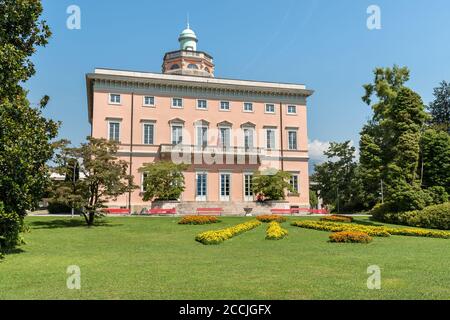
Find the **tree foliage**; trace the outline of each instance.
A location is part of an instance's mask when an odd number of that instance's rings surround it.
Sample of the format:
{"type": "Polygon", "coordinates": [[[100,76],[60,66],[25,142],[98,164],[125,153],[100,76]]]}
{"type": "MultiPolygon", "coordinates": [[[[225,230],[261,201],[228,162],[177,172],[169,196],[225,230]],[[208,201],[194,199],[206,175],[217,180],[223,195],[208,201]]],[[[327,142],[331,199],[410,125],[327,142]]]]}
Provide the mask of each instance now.
{"type": "Polygon", "coordinates": [[[80,179],[75,181],[69,179],[59,182],[55,185],[54,196],[54,200],[58,202],[73,206],[81,212],[89,226],[93,225],[97,216],[101,215],[101,209],[105,207],[105,203],[137,188],[133,183],[133,176],[128,174],[128,163],[115,157],[119,147],[117,142],[108,141],[105,139],[99,139],[88,137],[88,141],[77,148],[62,147],[60,152],[56,157],[56,161],[58,165],[56,169],[60,174],[66,175],[70,175],[73,170],[73,160],[77,158],[79,165],[80,179]]]}
{"type": "Polygon", "coordinates": [[[259,199],[275,201],[284,200],[286,196],[286,191],[293,193],[295,193],[294,189],[290,183],[291,174],[287,172],[268,169],[268,170],[263,172],[259,171],[254,174],[252,181],[252,188],[254,193],[259,199]]]}
{"type": "Polygon", "coordinates": [[[434,89],[434,94],[435,100],[429,105],[428,110],[431,116],[430,124],[436,128],[440,129],[450,134],[450,84],[445,81],[440,82],[440,86],[434,89]]]}
{"type": "Polygon", "coordinates": [[[143,199],[144,201],[165,200],[178,200],[185,189],[185,181],[183,171],[186,170],[187,166],[183,164],[177,164],[166,161],[162,161],[149,164],[145,164],[140,170],[144,175],[143,188],[144,186],[143,199]]]}

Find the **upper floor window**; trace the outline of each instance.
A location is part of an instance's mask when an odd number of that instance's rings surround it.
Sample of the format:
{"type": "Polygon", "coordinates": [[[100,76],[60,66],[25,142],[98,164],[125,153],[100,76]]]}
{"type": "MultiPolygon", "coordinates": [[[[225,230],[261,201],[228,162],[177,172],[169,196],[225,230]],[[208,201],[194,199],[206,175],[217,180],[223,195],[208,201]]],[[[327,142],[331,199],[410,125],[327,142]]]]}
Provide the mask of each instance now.
{"type": "Polygon", "coordinates": [[[119,94],[110,94],[109,97],[109,103],[112,104],[120,104],[121,102],[121,95],[119,94]]]}
{"type": "Polygon", "coordinates": [[[198,70],[199,69],[197,65],[195,64],[189,64],[188,67],[188,69],[193,69],[198,70]]]}
{"type": "Polygon", "coordinates": [[[155,97],[151,96],[144,96],[144,106],[154,106],[155,104],[155,97]]]}
{"type": "Polygon", "coordinates": [[[112,141],[120,141],[120,122],[116,122],[110,121],[109,124],[109,140],[112,141]]]}
{"type": "Polygon", "coordinates": [[[182,144],[183,140],[183,126],[181,125],[172,125],[171,129],[172,133],[172,138],[171,136],[172,144],[174,145],[178,145],[182,144]]]}
{"type": "Polygon", "coordinates": [[[291,150],[297,150],[297,131],[295,130],[289,130],[288,133],[288,149],[291,150]]]}
{"type": "Polygon", "coordinates": [[[172,101],[172,107],[175,108],[182,108],[183,106],[183,100],[180,98],[173,98],[172,101]]]}
{"type": "Polygon", "coordinates": [[[147,190],[147,185],[146,181],[148,174],[147,172],[143,172],[141,176],[141,192],[146,192],[147,190]]]}
{"type": "Polygon", "coordinates": [[[152,123],[144,123],[143,126],[143,144],[148,145],[153,145],[154,143],[154,124],[152,123]]]}
{"type": "Polygon", "coordinates": [[[275,105],[273,104],[266,104],[265,107],[265,112],[268,113],[275,113],[275,105]]]}
{"type": "Polygon", "coordinates": [[[229,111],[230,109],[230,102],[226,101],[221,101],[220,104],[220,110],[225,111],[229,111]]]}
{"type": "Polygon", "coordinates": [[[197,100],[197,109],[207,109],[207,100],[197,100]]]}
{"type": "Polygon", "coordinates": [[[244,103],[244,112],[253,112],[253,103],[244,103]]]}
{"type": "Polygon", "coordinates": [[[287,113],[290,114],[297,114],[297,106],[293,105],[289,105],[287,108],[287,113]]]}
{"type": "Polygon", "coordinates": [[[275,129],[266,129],[266,148],[271,150],[275,149],[275,129]]]}

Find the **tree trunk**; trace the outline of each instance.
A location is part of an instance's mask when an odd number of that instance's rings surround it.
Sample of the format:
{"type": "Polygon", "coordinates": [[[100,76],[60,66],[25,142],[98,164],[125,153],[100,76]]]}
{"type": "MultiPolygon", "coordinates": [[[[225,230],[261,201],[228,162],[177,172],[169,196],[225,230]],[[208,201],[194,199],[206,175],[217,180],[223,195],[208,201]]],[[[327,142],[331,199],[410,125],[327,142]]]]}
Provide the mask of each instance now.
{"type": "Polygon", "coordinates": [[[89,212],[88,223],[88,225],[89,227],[94,225],[95,213],[96,212],[89,212]]]}

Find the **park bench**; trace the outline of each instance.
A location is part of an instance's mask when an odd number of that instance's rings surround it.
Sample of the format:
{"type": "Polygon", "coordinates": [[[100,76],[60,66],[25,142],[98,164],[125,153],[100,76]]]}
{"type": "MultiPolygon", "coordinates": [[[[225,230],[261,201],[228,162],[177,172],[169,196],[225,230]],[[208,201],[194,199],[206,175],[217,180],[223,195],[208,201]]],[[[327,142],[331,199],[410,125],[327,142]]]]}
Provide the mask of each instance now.
{"type": "Polygon", "coordinates": [[[217,215],[221,216],[223,213],[223,209],[221,208],[197,208],[197,215],[213,215],[211,216],[217,215]]]}
{"type": "Polygon", "coordinates": [[[107,214],[127,215],[129,215],[131,211],[129,209],[117,208],[106,208],[102,210],[104,211],[103,212],[107,214]]]}

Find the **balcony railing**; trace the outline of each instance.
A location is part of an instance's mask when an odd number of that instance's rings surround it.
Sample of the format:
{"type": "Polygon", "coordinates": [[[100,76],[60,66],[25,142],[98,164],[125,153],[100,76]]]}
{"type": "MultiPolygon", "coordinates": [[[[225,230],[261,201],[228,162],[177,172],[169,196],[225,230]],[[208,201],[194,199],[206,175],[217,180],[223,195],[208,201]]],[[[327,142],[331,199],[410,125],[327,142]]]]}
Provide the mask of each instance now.
{"type": "Polygon", "coordinates": [[[265,149],[259,148],[252,148],[229,146],[207,146],[185,145],[178,145],[162,144],[160,148],[160,153],[174,153],[193,154],[197,153],[210,154],[230,154],[239,155],[258,156],[264,154],[265,149]]]}
{"type": "Polygon", "coordinates": [[[169,53],[166,55],[166,59],[171,59],[181,57],[191,57],[204,59],[210,62],[211,63],[213,63],[213,59],[204,53],[202,52],[197,51],[193,51],[179,50],[181,51],[177,51],[169,53]]]}

